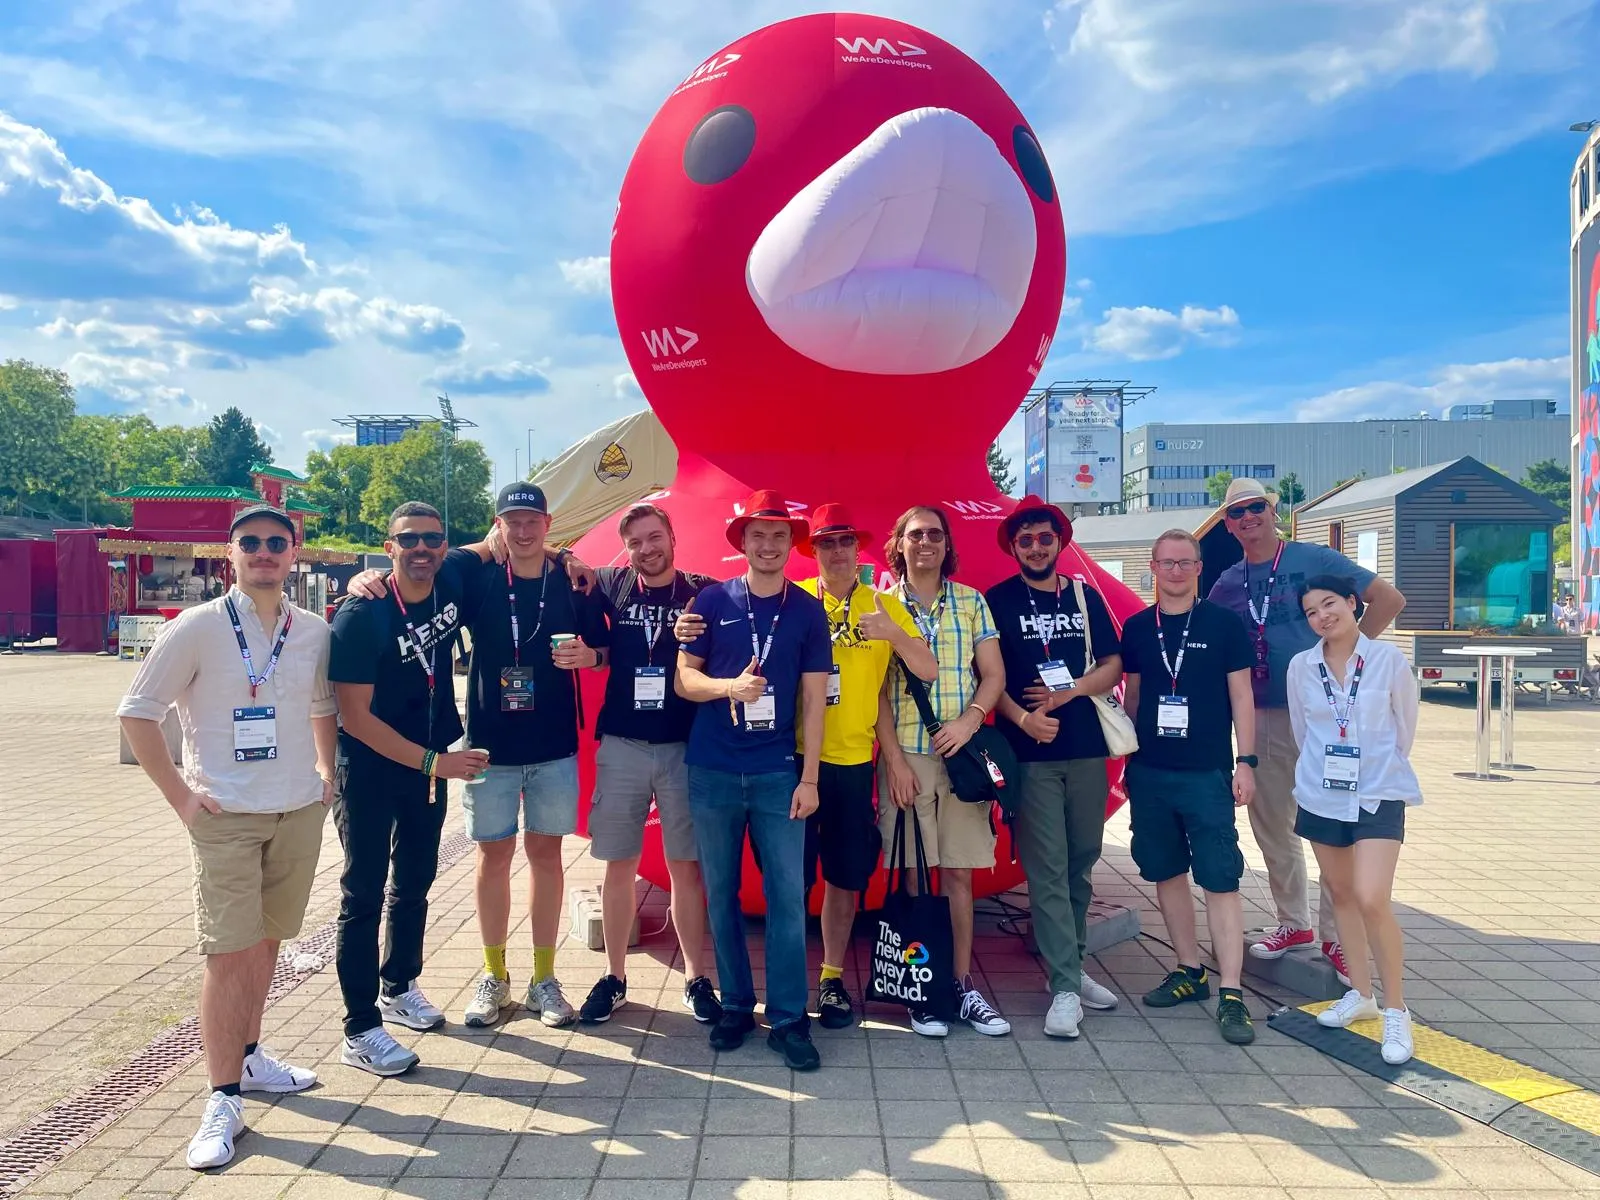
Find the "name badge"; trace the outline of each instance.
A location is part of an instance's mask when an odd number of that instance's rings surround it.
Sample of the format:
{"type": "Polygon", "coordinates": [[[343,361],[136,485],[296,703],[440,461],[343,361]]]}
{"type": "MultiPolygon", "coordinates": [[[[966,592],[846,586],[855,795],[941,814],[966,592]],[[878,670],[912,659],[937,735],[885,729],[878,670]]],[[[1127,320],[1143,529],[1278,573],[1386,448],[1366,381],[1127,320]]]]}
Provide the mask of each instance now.
{"type": "Polygon", "coordinates": [[[773,685],[768,684],[760,698],[744,704],[745,722],[745,730],[751,732],[773,730],[776,723],[775,693],[773,685]]]}
{"type": "Polygon", "coordinates": [[[1353,792],[1358,789],[1360,750],[1358,746],[1348,745],[1326,744],[1322,787],[1326,790],[1353,792]]]}
{"type": "Polygon", "coordinates": [[[1037,671],[1044,684],[1052,691],[1071,690],[1074,686],[1074,680],[1065,663],[1059,660],[1051,660],[1039,664],[1037,671]]]}
{"type": "Polygon", "coordinates": [[[500,672],[501,694],[501,712],[519,712],[532,711],[534,707],[534,680],[532,667],[504,667],[500,672]]]}
{"type": "Polygon", "coordinates": [[[831,668],[827,682],[826,699],[827,706],[834,706],[840,704],[841,692],[841,672],[838,664],[834,664],[831,668]]]}
{"type": "Polygon", "coordinates": [[[277,756],[274,706],[233,708],[234,752],[236,762],[274,760],[277,756]]]}
{"type": "Polygon", "coordinates": [[[664,667],[635,667],[634,678],[633,706],[635,711],[658,711],[663,709],[666,693],[666,671],[664,667]]]}
{"type": "Polygon", "coordinates": [[[1158,698],[1157,721],[1157,733],[1159,737],[1169,737],[1186,738],[1189,726],[1189,712],[1186,696],[1164,695],[1158,698]]]}

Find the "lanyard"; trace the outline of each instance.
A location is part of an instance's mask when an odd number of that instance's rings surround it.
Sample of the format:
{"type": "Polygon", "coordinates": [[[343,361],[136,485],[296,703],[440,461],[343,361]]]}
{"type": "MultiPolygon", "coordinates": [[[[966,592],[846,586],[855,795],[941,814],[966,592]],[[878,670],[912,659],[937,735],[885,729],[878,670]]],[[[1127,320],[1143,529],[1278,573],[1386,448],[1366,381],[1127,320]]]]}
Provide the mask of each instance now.
{"type": "Polygon", "coordinates": [[[1330,682],[1330,677],[1325,663],[1319,661],[1318,668],[1326,699],[1333,712],[1341,740],[1346,739],[1349,725],[1354,713],[1358,691],[1364,667],[1364,658],[1358,655],[1355,666],[1350,678],[1346,702],[1342,713],[1330,682]]]}
{"type": "Polygon", "coordinates": [[[1274,557],[1266,588],[1260,613],[1258,614],[1250,594],[1249,561],[1244,561],[1245,592],[1247,605],[1252,621],[1257,625],[1257,633],[1264,636],[1264,632],[1273,589],[1285,543],[1280,541],[1274,557]]]}
{"type": "Polygon", "coordinates": [[[752,651],[759,669],[764,667],[787,598],[788,580],[785,579],[780,597],[780,603],[767,632],[764,643],[758,642],[753,609],[753,599],[750,592],[748,578],[744,583],[746,595],[746,612],[749,623],[752,651]]]}
{"type": "Polygon", "coordinates": [[[436,676],[435,671],[435,653],[438,645],[427,647],[427,654],[424,658],[424,642],[411,620],[395,580],[391,577],[389,584],[389,590],[395,601],[413,645],[417,659],[426,675],[429,694],[429,716],[430,732],[432,725],[432,705],[434,697],[436,676]]]}
{"type": "MultiPolygon", "coordinates": [[[[1040,630],[1046,661],[1053,661],[1050,645],[1050,638],[1046,630],[1036,603],[1034,594],[1036,590],[1024,580],[1024,585],[1036,624],[1040,630]]],[[[1061,614],[1061,577],[1058,572],[1055,579],[1054,615],[1059,618],[1061,614]]],[[[1056,623],[1052,623],[1051,629],[1055,628],[1056,623]]],[[[1086,614],[1083,619],[1088,620],[1086,614]]]]}
{"type": "Polygon", "coordinates": [[[859,580],[853,581],[850,589],[846,594],[840,607],[835,610],[841,614],[841,621],[836,625],[833,620],[833,612],[826,611],[826,603],[831,597],[819,576],[818,583],[819,593],[823,596],[830,633],[830,641],[835,644],[848,631],[850,619],[850,608],[854,593],[859,585],[859,580]]]}
{"type": "Polygon", "coordinates": [[[1161,621],[1161,610],[1158,603],[1155,608],[1155,620],[1161,657],[1164,665],[1171,679],[1171,694],[1177,695],[1178,678],[1182,668],[1187,647],[1187,639],[1194,610],[1198,605],[1197,601],[1188,611],[1175,663],[1168,658],[1161,621]]]}
{"type": "Polygon", "coordinates": [[[937,644],[948,592],[946,584],[941,584],[939,598],[931,611],[925,610],[906,582],[902,581],[900,587],[900,593],[930,649],[937,651],[937,644]]]}
{"type": "MultiPolygon", "coordinates": [[[[514,665],[520,668],[520,647],[522,643],[519,632],[519,626],[511,565],[508,557],[505,565],[514,665]]],[[[546,561],[540,576],[541,586],[537,621],[527,641],[532,642],[536,637],[542,624],[546,604],[547,578],[550,571],[550,564],[546,561]]]]}
{"type": "Polygon", "coordinates": [[[271,679],[277,665],[292,623],[292,612],[286,608],[283,626],[273,645],[265,671],[258,677],[253,673],[252,656],[243,632],[241,620],[231,597],[226,597],[226,606],[247,672],[252,700],[256,699],[258,687],[271,679]]]}
{"type": "Polygon", "coordinates": [[[659,608],[651,602],[648,589],[642,577],[636,576],[637,587],[640,596],[641,616],[644,635],[647,645],[647,664],[653,667],[653,655],[661,634],[667,626],[671,610],[676,601],[681,575],[675,572],[671,586],[671,593],[664,608],[659,608]],[[652,621],[651,614],[659,610],[661,617],[658,623],[652,621]]]}

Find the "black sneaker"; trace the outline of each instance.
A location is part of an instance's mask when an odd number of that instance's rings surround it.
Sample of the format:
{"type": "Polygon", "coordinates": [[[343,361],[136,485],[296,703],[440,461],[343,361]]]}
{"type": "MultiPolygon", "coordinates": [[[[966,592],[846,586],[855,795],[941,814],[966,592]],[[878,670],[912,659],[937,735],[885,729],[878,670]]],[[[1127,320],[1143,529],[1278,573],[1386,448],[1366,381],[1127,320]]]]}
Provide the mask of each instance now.
{"type": "Polygon", "coordinates": [[[696,1021],[705,1024],[714,1023],[722,1017],[723,1010],[709,978],[701,975],[686,983],[684,994],[684,1006],[691,1011],[696,1021]]]}
{"type": "Polygon", "coordinates": [[[1210,997],[1209,973],[1203,967],[1198,978],[1183,968],[1170,972],[1160,985],[1145,994],[1142,998],[1143,1005],[1154,1008],[1170,1008],[1186,1002],[1203,1000],[1210,997]]]}
{"type": "Polygon", "coordinates": [[[840,977],[821,981],[818,999],[818,1019],[822,1027],[829,1029],[841,1029],[850,1027],[854,1019],[852,1000],[840,977]]]}
{"type": "Polygon", "coordinates": [[[1241,995],[1230,989],[1221,991],[1217,1011],[1217,1019],[1223,1038],[1233,1045],[1249,1045],[1255,1041],[1255,1033],[1250,1015],[1241,995]]]}
{"type": "Polygon", "coordinates": [[[724,1011],[711,1030],[708,1039],[711,1047],[719,1051],[729,1051],[738,1049],[744,1043],[746,1036],[756,1027],[753,1015],[749,1013],[724,1011]]]}
{"type": "Polygon", "coordinates": [[[626,1003],[627,984],[613,975],[607,974],[594,985],[580,1009],[579,1020],[581,1024],[590,1025],[603,1023],[609,1020],[616,1010],[626,1003]]]}
{"type": "Polygon", "coordinates": [[[796,1071],[811,1071],[820,1067],[820,1056],[812,1042],[805,1021],[798,1021],[777,1029],[771,1030],[767,1040],[768,1048],[782,1055],[787,1066],[796,1071]]]}

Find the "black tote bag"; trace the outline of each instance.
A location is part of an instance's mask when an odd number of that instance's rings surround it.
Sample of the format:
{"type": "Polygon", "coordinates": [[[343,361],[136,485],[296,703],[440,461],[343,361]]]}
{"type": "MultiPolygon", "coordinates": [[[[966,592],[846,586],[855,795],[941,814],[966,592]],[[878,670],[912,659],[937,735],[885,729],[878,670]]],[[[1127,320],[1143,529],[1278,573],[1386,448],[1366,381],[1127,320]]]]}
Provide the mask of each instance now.
{"type": "Polygon", "coordinates": [[[880,910],[872,955],[868,998],[925,1012],[947,1021],[956,1015],[956,997],[953,982],[953,938],[948,898],[932,894],[918,818],[913,808],[911,815],[917,865],[918,893],[912,894],[906,880],[906,810],[897,812],[889,869],[889,891],[880,910]]]}

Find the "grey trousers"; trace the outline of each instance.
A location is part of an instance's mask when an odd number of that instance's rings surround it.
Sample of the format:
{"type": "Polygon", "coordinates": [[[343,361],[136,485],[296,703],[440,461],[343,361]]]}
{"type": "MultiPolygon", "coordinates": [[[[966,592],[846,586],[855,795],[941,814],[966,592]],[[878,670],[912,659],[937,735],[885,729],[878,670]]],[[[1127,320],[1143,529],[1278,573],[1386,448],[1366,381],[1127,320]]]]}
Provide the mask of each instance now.
{"type": "MultiPolygon", "coordinates": [[[[1247,811],[1254,837],[1263,855],[1278,921],[1298,929],[1313,929],[1309,910],[1308,871],[1303,840],[1293,831],[1298,807],[1293,794],[1295,771],[1299,753],[1287,710],[1256,708],[1256,745],[1260,765],[1255,769],[1256,795],[1247,811]]],[[[1338,940],[1332,904],[1319,877],[1319,909],[1316,927],[1320,941],[1338,940]]]]}
{"type": "Polygon", "coordinates": [[[1015,831],[1019,856],[1028,879],[1033,928],[1039,950],[1046,963],[1052,992],[1079,992],[1089,904],[1093,895],[1092,871],[1101,854],[1109,786],[1104,758],[1022,763],[1021,793],[1015,831]]]}

